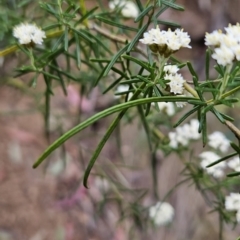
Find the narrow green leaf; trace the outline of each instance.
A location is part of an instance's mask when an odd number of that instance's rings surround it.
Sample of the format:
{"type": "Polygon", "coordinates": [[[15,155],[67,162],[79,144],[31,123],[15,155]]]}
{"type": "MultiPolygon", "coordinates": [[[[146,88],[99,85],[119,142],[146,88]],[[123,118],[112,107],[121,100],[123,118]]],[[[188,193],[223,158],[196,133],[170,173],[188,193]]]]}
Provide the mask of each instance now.
{"type": "Polygon", "coordinates": [[[106,67],[105,72],[104,70],[103,76],[107,76],[109,72],[119,57],[125,52],[129,45],[128,43],[127,45],[126,45],[115,54],[109,63],[106,67]]]}
{"type": "Polygon", "coordinates": [[[150,130],[147,119],[146,118],[144,114],[144,113],[143,109],[141,105],[139,105],[138,107],[137,105],[138,112],[140,116],[141,121],[143,125],[145,132],[147,136],[148,143],[150,151],[151,153],[152,151],[151,136],[150,130]]]}
{"type": "Polygon", "coordinates": [[[235,177],[240,175],[240,172],[234,172],[226,175],[228,176],[226,177],[235,177]]]}
{"type": "MultiPolygon", "coordinates": [[[[148,102],[145,112],[145,116],[148,116],[149,112],[150,112],[151,106],[153,104],[149,103],[148,102]]],[[[153,92],[151,87],[149,90],[149,96],[151,99],[152,95],[153,92]]]]}
{"type": "Polygon", "coordinates": [[[232,122],[234,121],[234,118],[231,117],[223,113],[219,112],[218,112],[224,119],[232,122]]]}
{"type": "Polygon", "coordinates": [[[218,118],[221,123],[225,124],[225,121],[223,117],[220,113],[221,112],[218,112],[214,107],[211,109],[211,113],[212,111],[217,118],[218,118]]]}
{"type": "Polygon", "coordinates": [[[74,35],[76,42],[76,57],[77,61],[75,62],[77,62],[77,66],[80,71],[81,63],[81,53],[79,41],[79,40],[78,36],[75,32],[74,35]]]}
{"type": "Polygon", "coordinates": [[[103,78],[104,74],[104,73],[106,70],[108,66],[109,65],[106,65],[101,72],[98,77],[95,81],[93,85],[94,87],[98,85],[99,81],[103,78]]]}
{"type": "Polygon", "coordinates": [[[190,116],[202,107],[198,105],[196,106],[191,110],[185,114],[185,115],[180,118],[176,124],[174,124],[174,128],[176,128],[178,126],[190,116]]]}
{"type": "Polygon", "coordinates": [[[64,34],[62,34],[55,43],[53,47],[52,48],[52,52],[56,52],[54,51],[57,50],[57,49],[62,43],[64,39],[64,34]]]}
{"type": "MultiPolygon", "coordinates": [[[[133,78],[133,79],[126,80],[121,82],[121,84],[129,84],[142,82],[143,81],[137,78],[133,78]]],[[[151,83],[150,80],[149,83],[151,83]]]]}
{"type": "Polygon", "coordinates": [[[54,23],[56,24],[52,24],[43,28],[44,31],[47,31],[54,28],[58,28],[62,25],[59,23],[54,23]]]}
{"type": "Polygon", "coordinates": [[[136,32],[138,31],[138,29],[124,25],[120,24],[116,22],[114,22],[100,16],[95,16],[95,18],[102,22],[106,23],[106,24],[110,25],[123,29],[136,32]]]}
{"type": "Polygon", "coordinates": [[[116,72],[117,73],[124,78],[126,79],[130,78],[125,74],[126,73],[121,70],[117,68],[113,67],[112,66],[112,71],[116,72]]]}
{"type": "Polygon", "coordinates": [[[133,56],[126,55],[122,55],[121,57],[129,60],[134,62],[150,72],[152,72],[154,70],[147,62],[140,60],[137,58],[131,57],[133,56]]]}
{"type": "Polygon", "coordinates": [[[141,0],[136,0],[137,5],[141,12],[142,11],[143,11],[144,8],[141,2],[141,0]]]}
{"type": "MultiPolygon", "coordinates": [[[[67,90],[65,85],[64,80],[62,77],[62,76],[59,71],[56,71],[57,74],[60,80],[60,84],[62,88],[64,95],[67,96],[67,90]]],[[[54,59],[52,63],[55,67],[54,70],[59,68],[58,64],[56,59],[54,59]]]]}
{"type": "Polygon", "coordinates": [[[79,21],[76,22],[74,26],[76,27],[77,25],[81,23],[86,19],[90,17],[98,8],[98,6],[95,7],[86,13],[85,15],[81,17],[79,21]]]}
{"type": "Polygon", "coordinates": [[[127,52],[130,52],[136,43],[142,35],[146,30],[148,26],[148,24],[145,24],[138,32],[132,41],[129,45],[127,49],[127,52]]]}
{"type": "Polygon", "coordinates": [[[94,40],[93,42],[92,38],[88,37],[88,35],[83,32],[85,31],[81,30],[77,30],[73,28],[71,28],[72,31],[77,33],[79,35],[80,39],[82,39],[89,43],[90,43],[94,44],[94,40]]]}
{"type": "Polygon", "coordinates": [[[106,51],[112,55],[112,52],[109,46],[107,46],[106,42],[102,41],[104,40],[100,38],[99,37],[94,35],[95,34],[91,34],[91,32],[89,32],[83,29],[82,32],[89,36],[91,38],[100,46],[106,51]]]}
{"type": "MultiPolygon", "coordinates": [[[[162,6],[160,10],[155,14],[153,18],[157,19],[163,12],[169,8],[169,6],[165,6],[167,5],[163,6],[162,6]]],[[[173,0],[172,3],[173,3],[177,0],[173,0]]]]}
{"type": "Polygon", "coordinates": [[[191,98],[187,97],[180,97],[174,96],[176,97],[156,97],[144,99],[139,99],[123,103],[117,105],[104,110],[94,115],[76,126],[68,131],[64,134],[48,147],[34,164],[33,167],[34,168],[38,167],[52,152],[60,146],[66,141],[73,136],[79,132],[100,119],[110,115],[116,112],[118,112],[135,106],[149,103],[154,102],[164,102],[187,101],[191,98]]]}
{"type": "Polygon", "coordinates": [[[160,24],[168,26],[177,27],[175,28],[179,28],[182,26],[179,24],[174,22],[159,20],[157,20],[157,23],[160,24]]]}
{"type": "Polygon", "coordinates": [[[233,142],[230,143],[230,144],[233,149],[239,154],[240,154],[240,147],[238,146],[233,142]]]}
{"type": "Polygon", "coordinates": [[[184,7],[181,6],[177,4],[174,4],[174,3],[167,0],[162,0],[162,4],[163,4],[176,10],[180,11],[184,11],[185,10],[184,7]]]}
{"type": "Polygon", "coordinates": [[[162,5],[162,1],[160,0],[158,0],[158,6],[161,7],[162,5]]]}
{"type": "Polygon", "coordinates": [[[153,88],[155,95],[159,97],[163,95],[162,93],[156,85],[154,85],[153,88]]]}
{"type": "Polygon", "coordinates": [[[105,94],[110,90],[116,86],[123,78],[122,76],[116,80],[111,84],[110,83],[109,87],[106,88],[103,92],[103,94],[105,94]]]}
{"type": "Polygon", "coordinates": [[[205,60],[206,64],[205,65],[205,72],[206,80],[209,80],[210,79],[209,76],[210,60],[210,53],[208,48],[206,51],[205,60]]]}
{"type": "Polygon", "coordinates": [[[202,138],[203,146],[204,148],[207,142],[207,127],[206,118],[206,114],[202,109],[202,112],[200,120],[199,129],[199,133],[201,130],[202,134],[202,138]]]}
{"type": "Polygon", "coordinates": [[[234,153],[230,154],[216,161],[215,161],[212,163],[206,166],[206,168],[212,167],[213,166],[219,163],[228,159],[237,155],[239,154],[237,153],[234,153]]]}
{"type": "Polygon", "coordinates": [[[149,11],[153,8],[153,5],[151,5],[149,6],[142,11],[134,21],[135,22],[136,22],[140,21],[143,17],[147,15],[149,11]]]}
{"type": "Polygon", "coordinates": [[[65,27],[64,36],[64,49],[67,53],[68,49],[68,27],[65,27]]]}

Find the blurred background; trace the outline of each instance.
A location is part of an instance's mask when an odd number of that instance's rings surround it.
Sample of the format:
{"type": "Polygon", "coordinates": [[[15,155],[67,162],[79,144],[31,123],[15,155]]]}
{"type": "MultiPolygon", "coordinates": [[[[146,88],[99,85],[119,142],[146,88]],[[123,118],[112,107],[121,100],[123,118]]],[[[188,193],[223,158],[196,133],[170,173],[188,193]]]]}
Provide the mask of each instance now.
{"type": "MultiPolygon", "coordinates": [[[[72,138],[50,156],[49,160],[36,169],[32,169],[32,165],[49,143],[56,139],[64,132],[95,113],[113,104],[115,100],[113,94],[101,95],[101,91],[97,87],[87,97],[81,96],[79,84],[72,84],[68,86],[68,97],[64,96],[60,88],[55,87],[55,93],[51,100],[50,135],[46,138],[41,106],[41,100],[44,85],[40,78],[36,88],[28,88],[20,82],[28,82],[28,76],[13,79],[13,71],[17,64],[17,54],[5,57],[0,69],[1,76],[0,81],[0,240],[112,240],[143,239],[184,240],[189,239],[200,240],[204,239],[213,240],[218,239],[218,215],[214,213],[208,213],[211,209],[193,185],[186,184],[181,186],[167,199],[175,207],[175,218],[170,226],[153,228],[152,226],[132,224],[136,219],[133,210],[139,206],[134,199],[138,199],[143,206],[149,206],[156,203],[152,189],[152,181],[150,163],[150,156],[144,131],[135,120],[131,121],[131,115],[124,121],[107,143],[97,162],[89,179],[89,189],[85,189],[82,184],[82,177],[86,166],[94,150],[113,118],[111,117],[102,120],[72,138]],[[121,209],[134,218],[128,218],[122,214],[121,209]],[[121,149],[118,148],[121,140],[121,149]]],[[[185,6],[185,12],[179,12],[169,9],[161,16],[161,20],[178,22],[188,32],[192,40],[191,44],[192,50],[178,52],[179,59],[192,61],[200,76],[204,75],[204,55],[206,48],[204,44],[204,38],[205,32],[210,32],[216,29],[222,29],[230,23],[235,24],[240,20],[240,1],[210,0],[178,0],[177,3],[185,6]]],[[[158,166],[158,192],[162,197],[182,179],[180,173],[183,167],[174,154],[164,158],[160,151],[157,156],[158,166]]],[[[4,19],[8,19],[6,8],[13,9],[16,1],[0,1],[0,14],[2,22],[0,28],[4,29],[4,19]]],[[[224,226],[224,240],[236,239],[240,234],[239,226],[232,231],[232,226],[224,226]]],[[[90,0],[86,1],[88,9],[99,4],[99,1],[90,0]]],[[[30,18],[37,13],[36,8],[31,5],[28,10],[30,18]]],[[[0,43],[1,50],[6,46],[6,36],[0,43]]],[[[212,122],[209,129],[215,130],[218,126],[212,122]]],[[[197,152],[202,152],[201,144],[195,146],[197,152]]],[[[108,1],[102,1],[105,7],[108,8],[108,1]]],[[[125,24],[134,24],[132,19],[125,24]]]]}

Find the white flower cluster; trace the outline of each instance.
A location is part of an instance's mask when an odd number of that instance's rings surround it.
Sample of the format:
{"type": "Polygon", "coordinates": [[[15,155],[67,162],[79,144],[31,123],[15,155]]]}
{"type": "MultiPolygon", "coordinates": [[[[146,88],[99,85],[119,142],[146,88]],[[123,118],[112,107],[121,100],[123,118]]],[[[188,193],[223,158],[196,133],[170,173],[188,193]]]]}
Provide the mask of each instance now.
{"type": "Polygon", "coordinates": [[[135,3],[131,1],[121,0],[114,0],[109,2],[109,8],[113,10],[118,7],[119,8],[121,8],[121,13],[124,17],[129,18],[136,18],[138,16],[139,12],[139,11],[135,3]]]}
{"type": "Polygon", "coordinates": [[[174,215],[174,209],[169,203],[165,202],[159,202],[155,205],[150,207],[149,210],[149,216],[150,218],[156,226],[160,226],[170,224],[168,223],[172,222],[174,215]]]}
{"type": "Polygon", "coordinates": [[[224,153],[228,151],[230,144],[230,142],[225,136],[222,132],[216,131],[214,132],[208,136],[208,141],[209,139],[208,145],[213,148],[215,149],[219,149],[220,151],[224,153]]]}
{"type": "Polygon", "coordinates": [[[205,38],[205,45],[214,47],[214,52],[212,56],[217,62],[219,64],[225,66],[231,64],[232,64],[235,59],[240,60],[240,26],[238,22],[236,25],[233,25],[229,24],[229,26],[225,28],[226,32],[225,34],[220,30],[216,30],[211,33],[206,33],[205,38]]]}
{"type": "Polygon", "coordinates": [[[163,30],[161,31],[158,26],[154,29],[154,28],[144,33],[144,37],[145,38],[138,40],[144,44],[149,45],[150,49],[154,52],[156,53],[157,52],[161,55],[168,57],[173,53],[177,51],[182,47],[191,48],[189,44],[191,40],[187,32],[183,32],[183,29],[177,29],[173,31],[169,28],[168,31],[163,30]]]}
{"type": "MultiPolygon", "coordinates": [[[[227,166],[226,162],[221,162],[211,167],[207,168],[205,167],[221,158],[220,156],[215,153],[211,151],[207,151],[202,153],[199,156],[201,160],[202,160],[200,164],[203,169],[205,169],[208,174],[212,175],[216,178],[220,178],[224,176],[224,171],[227,166]]],[[[214,149],[219,150],[221,151],[219,152],[226,153],[228,150],[230,145],[230,141],[226,138],[224,134],[218,131],[214,132],[208,136],[208,145],[214,149]]],[[[237,164],[235,158],[228,163],[229,168],[234,168],[238,165],[235,164],[237,164]]]]}
{"type": "Polygon", "coordinates": [[[174,105],[172,102],[159,102],[157,103],[160,110],[160,111],[165,113],[169,116],[173,116],[175,114],[175,110],[174,105]]]}
{"type": "Polygon", "coordinates": [[[226,164],[225,162],[221,162],[211,167],[207,168],[208,165],[216,161],[222,157],[218,156],[216,153],[209,151],[208,151],[201,153],[199,156],[201,160],[200,166],[210,175],[211,175],[216,178],[220,178],[224,176],[224,170],[226,166],[226,164]]]}
{"type": "Polygon", "coordinates": [[[236,211],[236,218],[237,222],[240,222],[240,194],[238,193],[230,193],[230,195],[225,197],[225,206],[226,210],[231,211],[236,211]]]}
{"type": "Polygon", "coordinates": [[[176,149],[180,146],[186,146],[188,145],[190,140],[198,140],[201,136],[198,131],[199,123],[200,122],[196,119],[192,119],[189,124],[184,124],[183,126],[179,126],[177,127],[175,132],[169,132],[168,136],[170,140],[169,146],[174,149],[176,149]]]}
{"type": "Polygon", "coordinates": [[[181,74],[177,73],[179,69],[176,65],[168,65],[164,66],[163,70],[165,73],[164,79],[166,80],[170,80],[171,81],[166,84],[168,84],[170,88],[170,92],[174,93],[175,94],[182,94],[184,89],[184,87],[183,85],[185,81],[182,76],[181,74]]]}
{"type": "Polygon", "coordinates": [[[28,44],[32,42],[36,44],[40,44],[41,45],[43,41],[43,38],[46,38],[45,32],[43,31],[35,25],[33,24],[26,23],[22,23],[14,27],[13,32],[13,36],[17,38],[20,44],[28,44]]]}
{"type": "Polygon", "coordinates": [[[227,166],[237,172],[240,172],[240,160],[238,156],[235,157],[228,161],[227,165],[229,165],[227,166]]]}

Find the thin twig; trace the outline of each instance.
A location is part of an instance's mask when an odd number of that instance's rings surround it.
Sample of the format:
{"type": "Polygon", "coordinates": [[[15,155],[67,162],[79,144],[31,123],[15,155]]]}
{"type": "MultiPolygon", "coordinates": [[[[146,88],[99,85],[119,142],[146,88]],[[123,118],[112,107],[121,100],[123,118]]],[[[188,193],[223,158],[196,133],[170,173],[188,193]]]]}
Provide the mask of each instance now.
{"type": "MultiPolygon", "coordinates": [[[[123,43],[123,44],[127,42],[129,42],[132,40],[124,37],[118,36],[113,34],[107,30],[102,28],[96,24],[95,23],[91,23],[90,25],[89,23],[89,29],[95,30],[97,32],[111,40],[116,42],[123,43]]],[[[137,46],[136,45],[135,50],[138,52],[143,56],[146,58],[148,58],[147,54],[139,47],[137,46]]]]}

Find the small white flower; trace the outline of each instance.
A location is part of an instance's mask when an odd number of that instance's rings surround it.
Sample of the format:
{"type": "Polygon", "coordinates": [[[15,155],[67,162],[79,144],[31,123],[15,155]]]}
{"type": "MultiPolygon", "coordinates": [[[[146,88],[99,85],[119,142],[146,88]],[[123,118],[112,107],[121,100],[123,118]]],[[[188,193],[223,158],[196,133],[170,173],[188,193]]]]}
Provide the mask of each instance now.
{"type": "MultiPolygon", "coordinates": [[[[187,102],[175,102],[177,107],[180,108],[184,108],[182,107],[186,106],[187,102]]],[[[184,96],[186,95],[181,95],[184,96]]]]}
{"type": "Polygon", "coordinates": [[[179,70],[178,66],[176,65],[165,65],[163,69],[164,72],[168,74],[173,74],[173,75],[177,73],[179,70]]]}
{"type": "Polygon", "coordinates": [[[216,153],[209,151],[208,151],[201,153],[199,156],[202,160],[200,164],[200,165],[208,174],[212,175],[216,178],[220,178],[224,176],[224,169],[226,165],[226,163],[225,162],[221,162],[211,167],[209,167],[207,168],[208,165],[220,159],[220,155],[219,157],[216,153]]]}
{"type": "Polygon", "coordinates": [[[43,31],[35,25],[34,24],[22,23],[14,27],[13,32],[13,36],[17,38],[20,44],[28,44],[32,42],[36,44],[40,44],[41,45],[43,41],[43,38],[46,38],[45,32],[43,31]]]}
{"type": "Polygon", "coordinates": [[[175,132],[169,132],[168,136],[170,141],[169,144],[170,147],[174,149],[177,149],[179,144],[177,140],[177,133],[175,132]]]}
{"type": "Polygon", "coordinates": [[[221,48],[216,48],[213,54],[212,53],[212,58],[216,60],[218,64],[225,66],[228,65],[232,64],[233,61],[235,56],[234,55],[233,51],[229,48],[223,45],[223,46],[219,47],[221,48]]]}
{"type": "Polygon", "coordinates": [[[208,46],[218,46],[220,45],[220,41],[223,36],[223,34],[219,29],[218,31],[216,30],[211,33],[206,33],[205,38],[205,45],[208,46]]]}
{"type": "Polygon", "coordinates": [[[169,80],[171,81],[166,84],[170,86],[170,92],[173,92],[175,94],[182,94],[184,89],[183,84],[185,81],[182,76],[181,74],[166,74],[164,77],[165,80],[169,80]]]}
{"type": "Polygon", "coordinates": [[[240,26],[238,22],[236,25],[233,25],[229,24],[229,26],[225,28],[226,32],[228,35],[234,37],[238,42],[240,39],[240,26]]]}
{"type": "Polygon", "coordinates": [[[240,160],[238,156],[235,157],[229,161],[228,162],[227,164],[229,168],[230,168],[238,172],[239,171],[240,173],[240,160]]]}
{"type": "Polygon", "coordinates": [[[208,136],[209,142],[208,141],[209,146],[215,149],[219,149],[220,151],[224,153],[228,151],[230,144],[229,140],[226,138],[224,134],[218,131],[215,131],[215,132],[211,134],[208,136]]]}
{"type": "Polygon", "coordinates": [[[160,110],[160,111],[164,112],[169,116],[173,116],[175,114],[175,110],[174,105],[172,102],[159,102],[157,103],[160,110]]]}
{"type": "Polygon", "coordinates": [[[184,124],[183,126],[178,126],[176,129],[176,134],[177,132],[176,139],[180,145],[181,144],[183,146],[187,146],[189,142],[189,135],[185,133],[188,131],[188,124],[184,124]]]}
{"type": "Polygon", "coordinates": [[[174,215],[174,209],[169,203],[165,202],[159,202],[155,205],[150,207],[149,210],[149,216],[150,218],[156,226],[160,226],[170,224],[168,223],[172,222],[174,215]]]}
{"type": "Polygon", "coordinates": [[[201,135],[198,131],[199,125],[199,121],[196,119],[192,119],[190,122],[188,129],[188,133],[189,139],[198,140],[201,136],[201,135]]]}
{"type": "Polygon", "coordinates": [[[139,11],[136,4],[135,3],[131,1],[121,0],[114,0],[110,2],[109,3],[109,8],[113,10],[118,7],[121,8],[121,13],[124,17],[129,18],[136,18],[138,16],[139,12],[139,11]]]}
{"type": "Polygon", "coordinates": [[[238,193],[230,193],[230,195],[225,197],[225,206],[226,210],[233,211],[240,211],[240,194],[238,193]]]}
{"type": "Polygon", "coordinates": [[[179,126],[176,128],[176,132],[169,132],[168,136],[170,141],[169,144],[170,147],[174,149],[177,149],[180,145],[182,146],[186,146],[188,145],[190,140],[196,140],[200,138],[202,136],[198,133],[199,121],[196,119],[192,119],[189,124],[184,124],[183,126],[179,126]]]}

